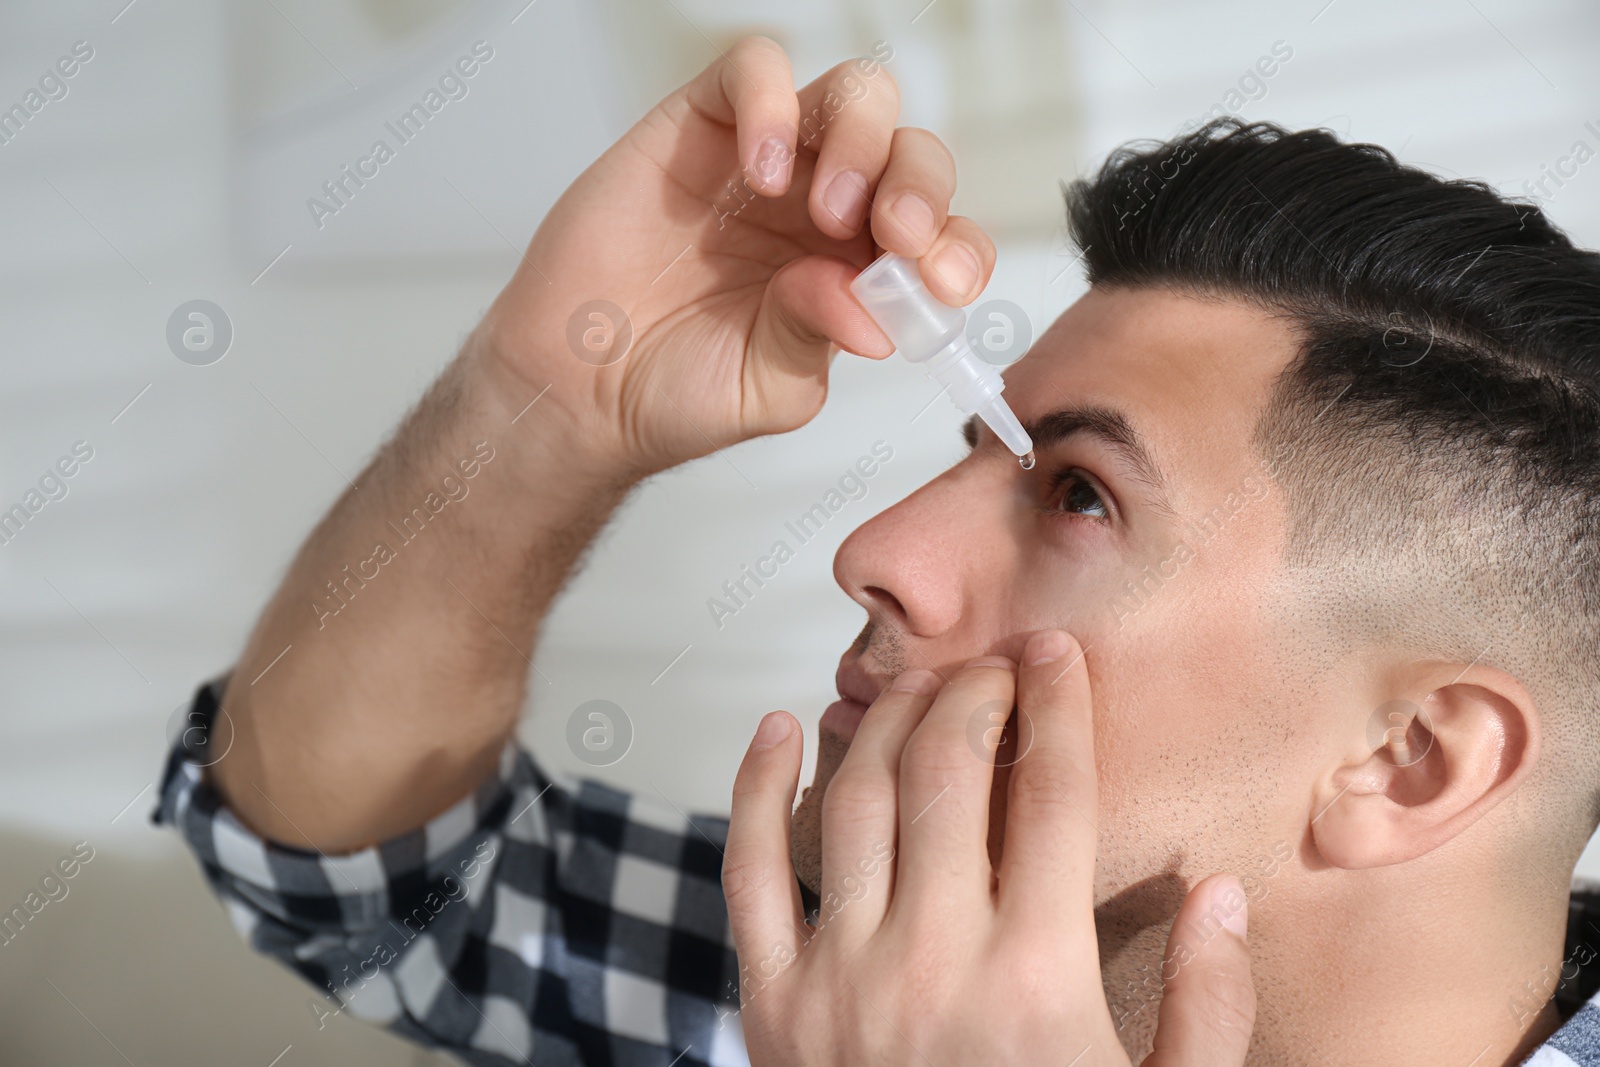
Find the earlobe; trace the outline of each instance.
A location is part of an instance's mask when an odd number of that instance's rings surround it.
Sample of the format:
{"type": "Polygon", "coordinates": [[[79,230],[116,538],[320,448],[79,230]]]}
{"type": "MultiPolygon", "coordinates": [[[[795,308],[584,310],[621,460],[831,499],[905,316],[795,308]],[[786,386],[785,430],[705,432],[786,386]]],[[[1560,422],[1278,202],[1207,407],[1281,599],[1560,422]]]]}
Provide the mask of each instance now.
{"type": "Polygon", "coordinates": [[[1409,861],[1429,853],[1464,831],[1518,787],[1537,761],[1540,732],[1538,715],[1531,698],[1513,676],[1491,667],[1430,665],[1408,690],[1421,698],[1391,700],[1372,713],[1358,754],[1326,775],[1313,795],[1310,829],[1315,846],[1329,864],[1349,869],[1364,869],[1409,861]]]}

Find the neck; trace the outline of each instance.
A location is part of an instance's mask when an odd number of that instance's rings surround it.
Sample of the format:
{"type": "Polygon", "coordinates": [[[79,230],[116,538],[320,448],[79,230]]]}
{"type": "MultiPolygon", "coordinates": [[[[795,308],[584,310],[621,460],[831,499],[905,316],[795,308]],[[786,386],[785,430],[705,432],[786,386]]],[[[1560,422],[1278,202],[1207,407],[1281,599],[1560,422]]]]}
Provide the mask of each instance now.
{"type": "MultiPolygon", "coordinates": [[[[1377,870],[1297,872],[1299,879],[1277,879],[1250,901],[1249,937],[1258,1005],[1248,1067],[1396,1063],[1488,1067],[1517,1064],[1561,1025],[1552,997],[1563,965],[1567,899],[1557,888],[1539,894],[1521,886],[1516,904],[1507,905],[1507,887],[1491,878],[1445,877],[1399,866],[1377,870]],[[1422,885],[1454,887],[1449,892],[1419,891],[1422,885]]],[[[1182,895],[1166,878],[1138,885],[1096,909],[1106,995],[1130,1059],[1137,1063],[1150,1052],[1159,1008],[1160,973],[1169,927],[1182,895]]]]}

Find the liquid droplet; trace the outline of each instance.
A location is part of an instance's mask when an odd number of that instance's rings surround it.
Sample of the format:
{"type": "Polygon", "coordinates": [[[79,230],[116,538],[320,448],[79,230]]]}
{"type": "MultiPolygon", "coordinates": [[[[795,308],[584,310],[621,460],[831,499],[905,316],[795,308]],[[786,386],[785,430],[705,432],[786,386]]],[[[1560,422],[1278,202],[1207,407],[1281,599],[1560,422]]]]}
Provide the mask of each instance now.
{"type": "Polygon", "coordinates": [[[1032,470],[1036,464],[1035,451],[1031,450],[1019,458],[1019,464],[1023,470],[1032,470]]]}

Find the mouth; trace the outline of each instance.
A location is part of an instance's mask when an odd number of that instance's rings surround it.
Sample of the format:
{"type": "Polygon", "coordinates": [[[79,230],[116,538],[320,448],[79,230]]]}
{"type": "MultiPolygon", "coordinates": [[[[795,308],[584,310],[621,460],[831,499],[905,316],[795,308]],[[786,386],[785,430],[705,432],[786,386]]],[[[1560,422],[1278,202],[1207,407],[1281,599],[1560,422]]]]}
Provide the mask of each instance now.
{"type": "Polygon", "coordinates": [[[868,708],[887,687],[890,680],[875,675],[862,667],[860,652],[853,648],[842,656],[836,674],[836,686],[840,699],[827,706],[819,722],[818,728],[836,736],[847,743],[852,740],[868,708]]]}

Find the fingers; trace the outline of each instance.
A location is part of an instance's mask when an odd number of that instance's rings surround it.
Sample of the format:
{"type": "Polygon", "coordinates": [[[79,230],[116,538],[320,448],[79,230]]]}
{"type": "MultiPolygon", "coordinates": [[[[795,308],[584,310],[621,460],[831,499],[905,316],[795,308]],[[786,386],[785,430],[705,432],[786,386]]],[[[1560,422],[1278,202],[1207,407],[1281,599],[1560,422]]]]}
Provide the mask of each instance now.
{"type": "Polygon", "coordinates": [[[819,229],[832,238],[847,239],[858,234],[866,218],[878,180],[888,161],[899,104],[899,91],[892,76],[873,60],[854,60],[838,65],[799,92],[799,144],[818,153],[809,196],[809,213],[819,229]]]}
{"type": "Polygon", "coordinates": [[[999,732],[988,726],[1004,722],[1015,698],[1014,665],[1004,657],[988,657],[970,661],[942,690],[906,744],[900,763],[899,851],[897,855],[896,896],[910,907],[931,903],[946,907],[952,894],[989,900],[991,876],[986,844],[995,746],[999,732]]]}
{"type": "Polygon", "coordinates": [[[872,214],[872,233],[877,244],[884,249],[910,258],[919,258],[927,252],[943,229],[956,184],[954,161],[945,145],[930,131],[904,126],[894,131],[888,165],[879,181],[872,214]]]}
{"type": "Polygon", "coordinates": [[[823,925],[837,927],[832,939],[851,945],[881,925],[893,887],[893,857],[898,834],[898,771],[903,748],[943,684],[937,673],[915,669],[899,676],[868,710],[851,743],[847,755],[829,783],[823,802],[822,909],[823,925]]]}
{"type": "Polygon", "coordinates": [[[1028,746],[1010,768],[1004,846],[1000,868],[1000,909],[1016,921],[1036,928],[1042,922],[1063,930],[1082,922],[1082,912],[1093,907],[1093,879],[1097,840],[1097,784],[1089,681],[1082,650],[1072,636],[1061,630],[1042,630],[1031,635],[1025,645],[1018,675],[1019,743],[1028,746]]]}
{"type": "Polygon", "coordinates": [[[686,87],[689,105],[712,121],[735,128],[740,163],[753,189],[767,196],[780,196],[789,188],[796,146],[799,105],[793,85],[793,75],[787,55],[779,44],[765,37],[746,37],[734,45],[725,56],[714,62],[686,87]]]}
{"type": "Polygon", "coordinates": [[[963,306],[975,299],[988,283],[996,263],[996,250],[992,241],[972,219],[961,216],[949,216],[941,233],[919,264],[923,281],[938,299],[953,306],[963,306]]]}
{"type": "Polygon", "coordinates": [[[808,393],[795,387],[808,378],[826,389],[831,343],[845,350],[874,358],[885,358],[895,348],[852,295],[848,285],[858,272],[849,262],[829,256],[807,256],[784,265],[768,282],[750,334],[750,358],[746,360],[745,407],[773,412],[780,419],[775,425],[745,428],[765,433],[780,432],[795,428],[815,414],[814,408],[794,409],[794,398],[808,393]]]}
{"type": "Polygon", "coordinates": [[[877,61],[862,58],[838,65],[795,94],[788,57],[778,44],[762,36],[743,39],[687,86],[689,105],[711,120],[735,128],[740,163],[753,189],[769,197],[787,193],[793,177],[795,152],[800,148],[818,153],[807,196],[807,211],[814,224],[828,237],[844,240],[857,236],[870,217],[872,238],[880,248],[922,260],[923,279],[937,298],[958,307],[972,301],[988,282],[996,259],[993,243],[972,220],[948,214],[957,181],[952,157],[938,137],[925,129],[893,127],[899,112],[899,91],[894,79],[877,61]]]}
{"type": "Polygon", "coordinates": [[[895,130],[888,165],[878,184],[872,218],[873,239],[886,250],[921,260],[921,276],[935,296],[954,307],[970,302],[987,284],[996,260],[994,244],[970,218],[949,215],[949,204],[956,187],[956,169],[947,147],[929,131],[908,127],[895,130]]]}
{"type": "Polygon", "coordinates": [[[801,767],[801,730],[787,712],[775,711],[763,718],[735,780],[722,877],[729,918],[742,968],[773,960],[790,961],[799,952],[803,919],[798,884],[790,860],[789,819],[801,767]]]}
{"type": "Polygon", "coordinates": [[[1240,882],[1231,875],[1212,875],[1191,890],[1174,922],[1163,967],[1164,988],[1152,1052],[1141,1067],[1237,1067],[1244,1064],[1253,1028],[1257,1001],[1251,977],[1250,954],[1245,938],[1248,907],[1240,882]]]}

